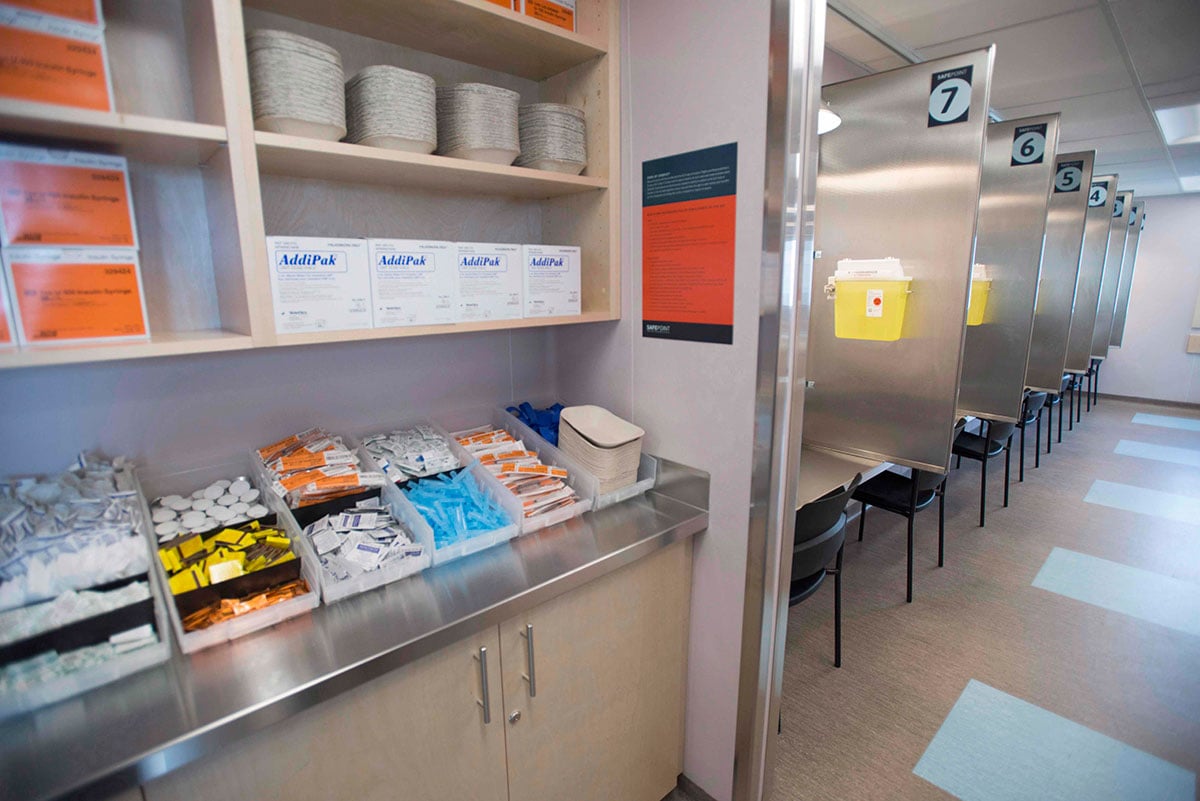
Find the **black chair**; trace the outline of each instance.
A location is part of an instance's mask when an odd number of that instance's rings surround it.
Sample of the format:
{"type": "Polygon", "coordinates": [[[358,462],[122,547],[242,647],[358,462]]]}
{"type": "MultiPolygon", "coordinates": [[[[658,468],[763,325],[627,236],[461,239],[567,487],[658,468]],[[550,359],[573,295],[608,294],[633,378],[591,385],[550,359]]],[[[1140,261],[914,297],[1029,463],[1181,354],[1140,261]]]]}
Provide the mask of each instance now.
{"type": "Polygon", "coordinates": [[[1040,445],[1041,417],[1048,398],[1048,393],[1040,391],[1036,392],[1027,392],[1022,405],[1022,413],[1021,420],[1016,423],[1016,427],[1020,430],[1019,483],[1023,483],[1026,444],[1025,439],[1025,432],[1028,425],[1035,424],[1035,460],[1034,469],[1040,467],[1040,445]]]}
{"type": "Polygon", "coordinates": [[[944,565],[944,502],[947,475],[913,469],[911,477],[888,471],[870,479],[857,489],[852,497],[863,504],[860,516],[858,540],[863,541],[867,505],[907,517],[907,573],[906,602],[912,603],[913,587],[914,519],[917,512],[930,506],[936,496],[939,500],[938,549],[938,567],[944,565]]]}
{"type": "Polygon", "coordinates": [[[961,459],[966,458],[981,462],[981,490],[980,527],[985,526],[988,464],[990,460],[1004,454],[1005,460],[1004,508],[1009,505],[1009,499],[1011,440],[1016,427],[1014,423],[981,420],[983,435],[963,431],[955,437],[952,453],[957,457],[956,466],[961,466],[961,459]]]}
{"type": "Polygon", "coordinates": [[[856,475],[848,487],[837,489],[803,506],[796,512],[792,572],[789,594],[789,606],[794,606],[811,596],[820,586],[827,575],[834,575],[835,667],[841,667],[841,581],[846,523],[845,508],[861,480],[861,475],[856,475]],[[835,561],[835,568],[829,568],[830,561],[835,561]]]}

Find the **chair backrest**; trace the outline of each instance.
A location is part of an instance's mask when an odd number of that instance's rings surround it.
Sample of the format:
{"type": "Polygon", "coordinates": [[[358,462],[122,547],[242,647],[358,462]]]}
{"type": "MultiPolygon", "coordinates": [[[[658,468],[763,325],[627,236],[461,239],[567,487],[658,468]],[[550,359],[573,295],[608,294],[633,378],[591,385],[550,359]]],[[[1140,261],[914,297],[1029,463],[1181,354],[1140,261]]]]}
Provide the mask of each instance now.
{"type": "Polygon", "coordinates": [[[1015,423],[1007,422],[989,421],[984,424],[986,431],[987,437],[990,442],[1004,442],[1012,435],[1016,427],[1015,423]]]}
{"type": "Polygon", "coordinates": [[[914,470],[913,473],[916,479],[917,485],[917,491],[919,495],[926,492],[937,489],[945,478],[945,474],[922,470],[914,470]]]}
{"type": "Polygon", "coordinates": [[[1030,423],[1035,421],[1038,413],[1044,406],[1048,397],[1048,393],[1039,391],[1037,392],[1029,392],[1026,396],[1024,404],[1024,421],[1030,423]]]}
{"type": "Polygon", "coordinates": [[[818,499],[803,505],[796,513],[794,542],[798,544],[818,536],[834,526],[842,515],[853,493],[861,482],[861,474],[857,474],[847,487],[836,489],[818,499]]]}

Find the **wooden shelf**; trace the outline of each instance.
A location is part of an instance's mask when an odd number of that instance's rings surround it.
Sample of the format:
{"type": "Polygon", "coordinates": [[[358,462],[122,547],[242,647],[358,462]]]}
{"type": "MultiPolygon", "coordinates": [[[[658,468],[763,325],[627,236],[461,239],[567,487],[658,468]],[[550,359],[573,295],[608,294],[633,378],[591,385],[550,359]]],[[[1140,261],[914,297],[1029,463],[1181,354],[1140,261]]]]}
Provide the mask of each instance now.
{"type": "Polygon", "coordinates": [[[607,48],[578,34],[519,14],[483,0],[340,0],[244,0],[245,5],[331,28],[417,49],[456,60],[534,80],[543,80],[604,54],[607,48]]]}
{"type": "Polygon", "coordinates": [[[0,99],[0,129],[7,135],[22,135],[55,140],[52,144],[63,143],[70,147],[78,147],[80,143],[104,145],[105,149],[134,160],[173,164],[195,165],[204,163],[227,141],[226,130],[220,126],[113,112],[105,112],[24,101],[0,99]]]}
{"type": "Polygon", "coordinates": [[[223,331],[170,332],[153,335],[149,341],[65,346],[47,346],[0,352],[0,369],[82,363],[248,349],[254,345],[252,336],[223,331]]]}
{"type": "Polygon", "coordinates": [[[277,335],[277,345],[299,345],[355,341],[488,331],[495,331],[600,322],[616,319],[607,312],[586,312],[580,315],[554,317],[496,320],[433,326],[396,327],[277,335]]]}
{"type": "Polygon", "coordinates": [[[261,173],[311,178],[341,182],[382,184],[474,195],[484,194],[536,199],[567,195],[607,188],[607,180],[588,176],[575,176],[520,167],[497,165],[433,155],[416,154],[393,150],[256,131],[257,159],[261,173]]]}

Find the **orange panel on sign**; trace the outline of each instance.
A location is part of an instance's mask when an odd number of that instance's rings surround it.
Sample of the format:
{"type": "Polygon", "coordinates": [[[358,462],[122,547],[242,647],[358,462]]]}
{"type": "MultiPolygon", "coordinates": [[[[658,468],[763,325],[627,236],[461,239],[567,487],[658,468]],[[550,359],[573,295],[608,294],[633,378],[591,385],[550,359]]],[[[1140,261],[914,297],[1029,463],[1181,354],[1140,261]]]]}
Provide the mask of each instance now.
{"type": "Polygon", "coordinates": [[[53,245],[120,247],[136,247],[126,175],[122,170],[97,167],[81,167],[17,161],[0,161],[0,204],[8,243],[15,245],[53,245]]]}
{"type": "Polygon", "coordinates": [[[571,31],[575,31],[575,19],[574,2],[566,3],[553,0],[524,0],[525,14],[539,20],[559,26],[571,31]]]}
{"type": "Polygon", "coordinates": [[[736,196],[725,196],[651,206],[643,208],[643,319],[730,326],[733,322],[733,293],[736,217],[736,196]]]}
{"type": "Polygon", "coordinates": [[[104,111],[111,109],[103,50],[99,44],[15,27],[0,26],[0,97],[57,104],[104,111]]]}
{"type": "Polygon", "coordinates": [[[50,343],[77,340],[146,336],[147,332],[136,265],[132,259],[127,263],[84,263],[17,261],[11,258],[9,264],[23,340],[30,343],[50,343]]]}
{"type": "Polygon", "coordinates": [[[511,0],[487,0],[493,4],[501,6],[512,11],[513,7],[511,0]]]}
{"type": "Polygon", "coordinates": [[[43,13],[66,18],[93,25],[98,25],[100,21],[95,0],[4,0],[5,4],[43,13]]]}

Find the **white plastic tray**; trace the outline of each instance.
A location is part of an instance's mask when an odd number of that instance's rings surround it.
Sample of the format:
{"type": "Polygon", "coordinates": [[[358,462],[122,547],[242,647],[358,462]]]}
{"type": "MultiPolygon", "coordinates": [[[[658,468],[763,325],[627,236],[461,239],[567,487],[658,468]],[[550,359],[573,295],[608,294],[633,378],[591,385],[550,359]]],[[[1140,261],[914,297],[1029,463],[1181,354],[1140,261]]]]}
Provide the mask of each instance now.
{"type": "MultiPolygon", "coordinates": [[[[319,570],[301,544],[296,549],[301,562],[301,575],[309,585],[308,593],[194,632],[184,632],[181,618],[174,600],[164,588],[164,595],[171,600],[166,604],[171,623],[182,653],[188,654],[227,642],[309,612],[320,604],[319,570]]],[[[191,492],[216,480],[240,475],[250,477],[264,504],[280,519],[277,525],[285,526],[291,518],[286,506],[277,495],[264,487],[262,468],[255,465],[256,460],[247,455],[240,460],[207,467],[165,474],[146,473],[139,476],[143,483],[143,501],[148,516],[148,497],[158,497],[165,494],[191,492]]],[[[146,534],[154,555],[154,571],[163,588],[168,587],[165,572],[157,555],[157,538],[148,528],[146,534]]]]}
{"type": "Polygon", "coordinates": [[[518,518],[522,536],[581,515],[592,508],[598,493],[598,481],[573,459],[545,440],[517,418],[500,408],[493,408],[473,413],[465,412],[442,419],[452,424],[453,430],[460,433],[489,425],[504,430],[524,443],[526,448],[536,452],[544,464],[564,468],[570,473],[566,483],[574,489],[580,500],[571,506],[563,508],[532,518],[525,518],[519,501],[495,476],[485,469],[490,484],[517,500],[518,518]]]}
{"type": "MultiPolygon", "coordinates": [[[[167,603],[155,567],[150,564],[148,580],[154,611],[154,623],[158,642],[112,658],[99,665],[72,673],[19,692],[0,693],[0,719],[27,712],[64,700],[162,663],[170,658],[170,627],[167,621],[167,603]]],[[[118,473],[119,488],[138,490],[137,477],[127,470],[123,481],[118,473]]],[[[139,532],[144,537],[150,528],[146,523],[149,517],[143,500],[139,510],[141,517],[139,532]]],[[[158,563],[156,551],[151,547],[148,555],[151,562],[158,563]]]]}
{"type": "MultiPolygon", "coordinates": [[[[419,573],[432,564],[432,536],[428,542],[422,540],[407,518],[416,513],[404,498],[382,497],[381,501],[391,507],[393,516],[405,523],[413,532],[415,540],[424,546],[425,552],[421,557],[404,559],[349,579],[339,581],[328,575],[310,541],[290,511],[280,517],[293,542],[299,542],[303,560],[310,561],[314,565],[318,576],[321,597],[326,605],[419,573]],[[408,506],[408,510],[402,510],[400,506],[408,506]]],[[[369,455],[358,445],[360,457],[369,460],[369,455]]]]}
{"type": "MultiPolygon", "coordinates": [[[[605,494],[600,494],[597,489],[593,494],[593,510],[599,510],[644,493],[655,486],[657,471],[657,460],[643,451],[640,458],[636,483],[605,494]]],[[[510,412],[504,409],[504,414],[529,433],[531,440],[550,448],[555,448],[510,412]]],[[[543,409],[562,402],[556,399],[534,398],[526,400],[537,409],[543,409]]],[[[600,480],[588,471],[581,469],[582,473],[598,488],[600,480]]],[[[571,458],[563,454],[567,459],[571,458]]]]}

